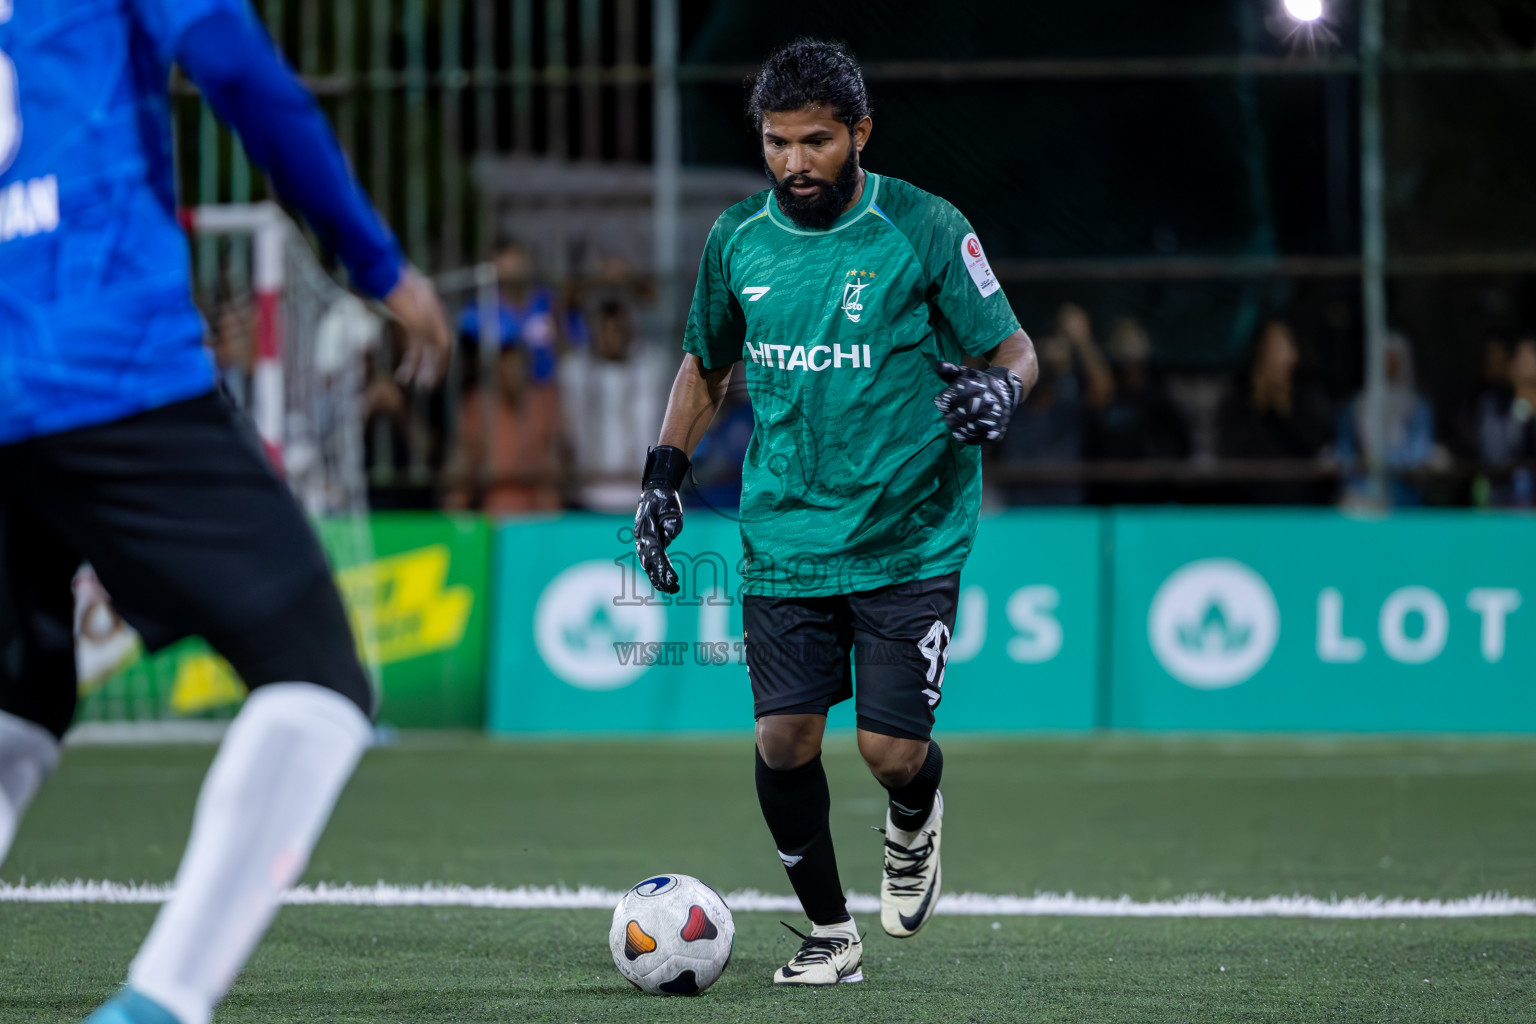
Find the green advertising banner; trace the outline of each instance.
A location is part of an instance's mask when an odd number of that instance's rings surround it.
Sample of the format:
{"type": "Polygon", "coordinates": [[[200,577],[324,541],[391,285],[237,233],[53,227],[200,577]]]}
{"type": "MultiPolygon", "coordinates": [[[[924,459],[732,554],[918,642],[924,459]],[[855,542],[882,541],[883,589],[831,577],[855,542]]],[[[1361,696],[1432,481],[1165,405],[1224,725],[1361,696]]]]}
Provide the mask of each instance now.
{"type": "MultiPolygon", "coordinates": [[[[380,721],[399,727],[479,727],[483,720],[489,527],[480,517],[402,513],[320,523],[319,531],[347,605],[365,662],[375,667],[382,689],[380,721]]],[[[109,610],[97,608],[82,615],[83,632],[100,620],[100,634],[87,641],[85,660],[109,658],[109,667],[94,679],[88,670],[82,680],[81,720],[109,721],[229,716],[244,698],[245,688],[227,664],[198,639],[188,639],[152,656],[144,657],[133,633],[116,623],[109,610]]]]}
{"type": "Polygon", "coordinates": [[[1118,512],[1113,515],[1114,631],[1110,725],[1151,729],[1382,731],[1536,731],[1536,609],[1525,596],[1536,576],[1536,524],[1523,517],[1422,511],[1371,521],[1332,512],[1169,511],[1118,512]]]}
{"type": "MultiPolygon", "coordinates": [[[[496,533],[494,613],[487,717],[490,730],[503,733],[703,731],[745,729],[752,723],[752,697],[743,659],[739,576],[740,542],[736,522],[695,510],[671,550],[682,580],[682,593],[671,598],[654,592],[635,562],[630,519],[582,515],[506,523],[496,533]]],[[[1035,513],[1011,513],[983,520],[972,558],[962,575],[960,603],[938,715],[940,731],[1091,728],[1096,718],[1102,521],[1094,512],[1035,513]]],[[[832,713],[832,727],[853,727],[852,701],[832,713]]]]}

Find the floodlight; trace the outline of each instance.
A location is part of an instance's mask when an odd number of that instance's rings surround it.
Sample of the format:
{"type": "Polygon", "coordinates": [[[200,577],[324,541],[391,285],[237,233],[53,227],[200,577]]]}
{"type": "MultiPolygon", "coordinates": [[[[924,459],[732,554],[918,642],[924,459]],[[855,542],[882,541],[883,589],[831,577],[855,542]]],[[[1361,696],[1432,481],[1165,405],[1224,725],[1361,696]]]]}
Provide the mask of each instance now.
{"type": "Polygon", "coordinates": [[[1322,0],[1284,0],[1284,6],[1288,14],[1297,21],[1308,22],[1319,20],[1323,14],[1323,5],[1322,0]]]}

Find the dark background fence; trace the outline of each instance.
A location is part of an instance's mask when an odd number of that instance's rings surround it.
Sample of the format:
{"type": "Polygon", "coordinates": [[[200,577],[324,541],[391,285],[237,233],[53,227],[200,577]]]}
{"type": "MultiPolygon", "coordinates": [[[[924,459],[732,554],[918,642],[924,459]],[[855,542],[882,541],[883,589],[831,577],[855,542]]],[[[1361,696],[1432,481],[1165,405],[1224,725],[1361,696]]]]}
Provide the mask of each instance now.
{"type": "MultiPolygon", "coordinates": [[[[1219,405],[1245,382],[1247,351],[1266,320],[1284,321],[1300,356],[1294,379],[1313,396],[1329,436],[1298,466],[1264,471],[1329,479],[1349,475],[1347,460],[1319,466],[1313,456],[1335,454],[1339,421],[1367,381],[1362,141],[1362,13],[1375,1],[1381,10],[1380,105],[1387,324],[1406,338],[1417,366],[1416,388],[1432,407],[1438,458],[1407,469],[1439,478],[1432,500],[1474,501],[1485,453],[1477,446],[1477,402],[1503,386],[1486,343],[1513,341],[1536,326],[1536,87],[1536,5],[1526,0],[1339,0],[1317,25],[1300,25],[1271,0],[1186,0],[1175,5],[1106,0],[1071,5],[891,2],[793,9],[757,0],[263,0],[258,8],[335,123],[364,181],[418,263],[438,273],[477,263],[499,239],[518,238],[531,252],[535,275],[555,288],[598,278],[616,260],[631,283],[638,345],[676,353],[676,326],[703,233],[717,211],[761,182],[758,149],[742,115],[744,83],[767,50],[802,33],[845,40],[865,62],[877,127],[865,163],[949,198],[973,220],[1025,326],[1039,342],[1057,333],[1063,303],[1080,305],[1110,372],[1138,351],[1186,424],[1178,452],[1135,454],[1136,472],[1103,450],[1096,468],[1013,466],[996,477],[1147,476],[1170,481],[1237,465],[1222,445],[1219,405]]],[[[262,198],[265,185],[187,86],[176,115],[184,195],[201,204],[262,198]]],[[[195,255],[201,289],[212,297],[243,276],[239,247],[205,239],[195,255]]]]}

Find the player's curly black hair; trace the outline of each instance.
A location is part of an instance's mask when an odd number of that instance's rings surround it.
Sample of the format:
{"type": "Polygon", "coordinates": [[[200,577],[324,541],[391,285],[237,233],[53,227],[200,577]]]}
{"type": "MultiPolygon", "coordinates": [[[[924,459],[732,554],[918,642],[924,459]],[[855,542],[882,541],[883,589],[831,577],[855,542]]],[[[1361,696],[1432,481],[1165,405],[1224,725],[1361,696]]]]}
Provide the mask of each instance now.
{"type": "Polygon", "coordinates": [[[851,52],[841,44],[802,37],[780,48],[768,57],[752,84],[747,105],[748,116],[756,131],[761,131],[764,113],[800,110],[823,105],[832,106],[836,116],[852,130],[859,121],[870,115],[871,109],[860,66],[851,52]]]}

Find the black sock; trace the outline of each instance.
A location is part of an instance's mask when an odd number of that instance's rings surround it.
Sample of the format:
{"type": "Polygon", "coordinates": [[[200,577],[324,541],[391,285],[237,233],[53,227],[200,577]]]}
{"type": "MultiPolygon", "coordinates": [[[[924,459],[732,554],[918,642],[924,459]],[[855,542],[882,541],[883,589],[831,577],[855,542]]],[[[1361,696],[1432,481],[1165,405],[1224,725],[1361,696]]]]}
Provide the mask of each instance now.
{"type": "Polygon", "coordinates": [[[937,742],[930,741],[926,759],[915,775],[906,785],[899,787],[886,787],[890,797],[890,812],[892,822],[897,829],[906,832],[916,831],[925,823],[933,808],[942,773],[943,755],[937,742]]]}
{"type": "Polygon", "coordinates": [[[757,751],[756,760],[756,786],[762,811],[794,889],[808,917],[816,925],[827,925],[851,920],[838,874],[829,823],[830,796],[826,775],[819,755],[800,767],[782,771],[771,769],[757,751]]]}

